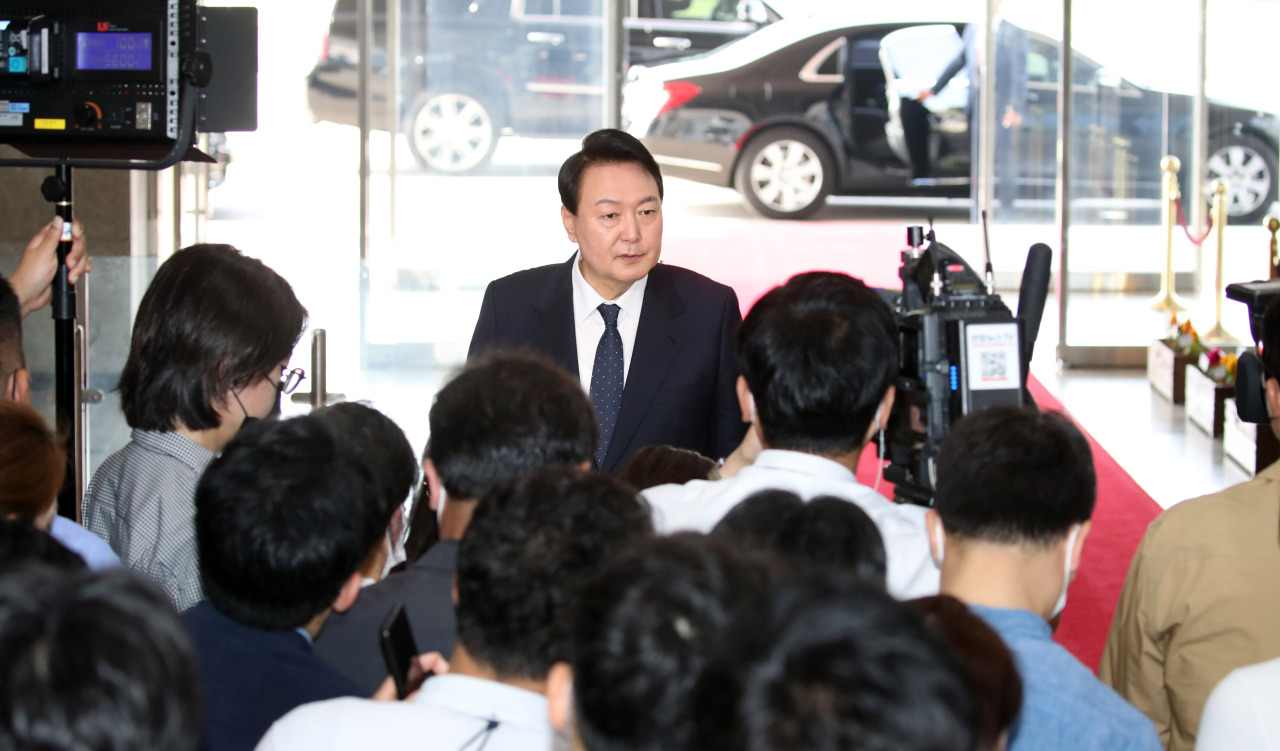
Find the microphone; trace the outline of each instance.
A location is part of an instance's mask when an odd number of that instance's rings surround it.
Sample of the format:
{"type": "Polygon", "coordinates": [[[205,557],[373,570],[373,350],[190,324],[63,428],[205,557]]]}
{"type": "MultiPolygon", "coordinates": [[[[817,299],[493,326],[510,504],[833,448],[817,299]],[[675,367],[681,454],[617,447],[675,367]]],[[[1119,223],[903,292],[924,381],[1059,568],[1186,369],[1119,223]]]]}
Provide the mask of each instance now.
{"type": "Polygon", "coordinates": [[[1023,320],[1026,334],[1022,366],[1024,384],[1029,372],[1029,367],[1045,307],[1051,271],[1052,251],[1048,246],[1042,243],[1036,243],[1030,247],[1020,286],[1017,316],[1023,320]]]}

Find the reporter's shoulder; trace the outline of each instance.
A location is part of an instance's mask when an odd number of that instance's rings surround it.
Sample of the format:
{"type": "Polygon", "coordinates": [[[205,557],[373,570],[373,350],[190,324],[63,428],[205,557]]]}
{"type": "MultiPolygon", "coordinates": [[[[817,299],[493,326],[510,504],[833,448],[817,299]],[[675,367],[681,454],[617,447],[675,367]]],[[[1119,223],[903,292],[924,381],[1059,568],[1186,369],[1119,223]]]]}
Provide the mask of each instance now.
{"type": "Polygon", "coordinates": [[[362,748],[369,738],[363,728],[381,725],[410,709],[401,702],[384,702],[355,697],[343,697],[301,705],[293,709],[274,723],[257,747],[257,751],[318,751],[324,749],[347,749],[362,748]]]}

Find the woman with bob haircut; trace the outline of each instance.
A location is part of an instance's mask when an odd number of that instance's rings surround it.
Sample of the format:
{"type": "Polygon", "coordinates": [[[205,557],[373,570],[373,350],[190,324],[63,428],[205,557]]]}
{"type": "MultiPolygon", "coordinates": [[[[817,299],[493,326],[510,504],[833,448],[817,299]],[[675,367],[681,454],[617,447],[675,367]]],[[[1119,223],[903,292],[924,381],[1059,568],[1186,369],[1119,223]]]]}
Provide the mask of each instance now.
{"type": "Polygon", "coordinates": [[[84,525],[107,540],[125,564],[160,584],[181,612],[203,599],[194,534],[194,490],[206,466],[245,423],[271,415],[282,393],[291,392],[302,378],[302,370],[284,371],[308,317],[288,282],[261,262],[228,245],[203,244],[180,250],[161,266],[142,299],[134,325],[129,353],[118,386],[123,413],[132,431],[130,442],[104,462],[92,479],[82,506],[84,525]]]}

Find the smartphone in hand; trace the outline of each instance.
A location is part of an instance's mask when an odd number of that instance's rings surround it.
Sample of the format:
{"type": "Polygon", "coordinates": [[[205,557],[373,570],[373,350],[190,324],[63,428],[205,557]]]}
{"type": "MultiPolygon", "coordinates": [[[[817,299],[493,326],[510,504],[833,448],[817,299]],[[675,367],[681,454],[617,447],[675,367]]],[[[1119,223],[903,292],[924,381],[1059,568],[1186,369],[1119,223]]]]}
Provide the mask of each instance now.
{"type": "Polygon", "coordinates": [[[397,690],[397,697],[402,700],[410,693],[418,688],[426,676],[416,666],[417,649],[409,622],[402,603],[396,603],[388,614],[380,629],[379,637],[381,649],[386,667],[394,682],[397,690]]]}

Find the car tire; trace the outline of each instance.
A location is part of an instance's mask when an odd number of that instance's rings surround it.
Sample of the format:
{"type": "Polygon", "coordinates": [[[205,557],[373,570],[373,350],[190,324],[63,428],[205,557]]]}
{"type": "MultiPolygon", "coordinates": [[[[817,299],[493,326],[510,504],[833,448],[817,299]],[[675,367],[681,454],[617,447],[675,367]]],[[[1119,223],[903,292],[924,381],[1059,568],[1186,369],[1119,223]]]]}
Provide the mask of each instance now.
{"type": "MultiPolygon", "coordinates": [[[[1210,142],[1206,173],[1209,185],[1216,179],[1222,179],[1227,185],[1228,216],[1231,223],[1249,225],[1261,223],[1277,198],[1277,155],[1275,147],[1263,139],[1249,133],[1233,133],[1220,134],[1210,142]]],[[[1207,196],[1213,194],[1206,188],[1207,196]]]]}
{"type": "Polygon", "coordinates": [[[761,132],[748,142],[736,167],[735,184],[750,208],[766,217],[776,219],[804,219],[822,207],[835,182],[835,172],[829,148],[812,132],[796,127],[778,127],[761,132]]]}
{"type": "Polygon", "coordinates": [[[474,92],[462,89],[419,93],[407,111],[403,128],[411,151],[420,166],[430,172],[458,175],[473,173],[484,168],[492,158],[500,133],[497,110],[489,100],[474,92]]]}

